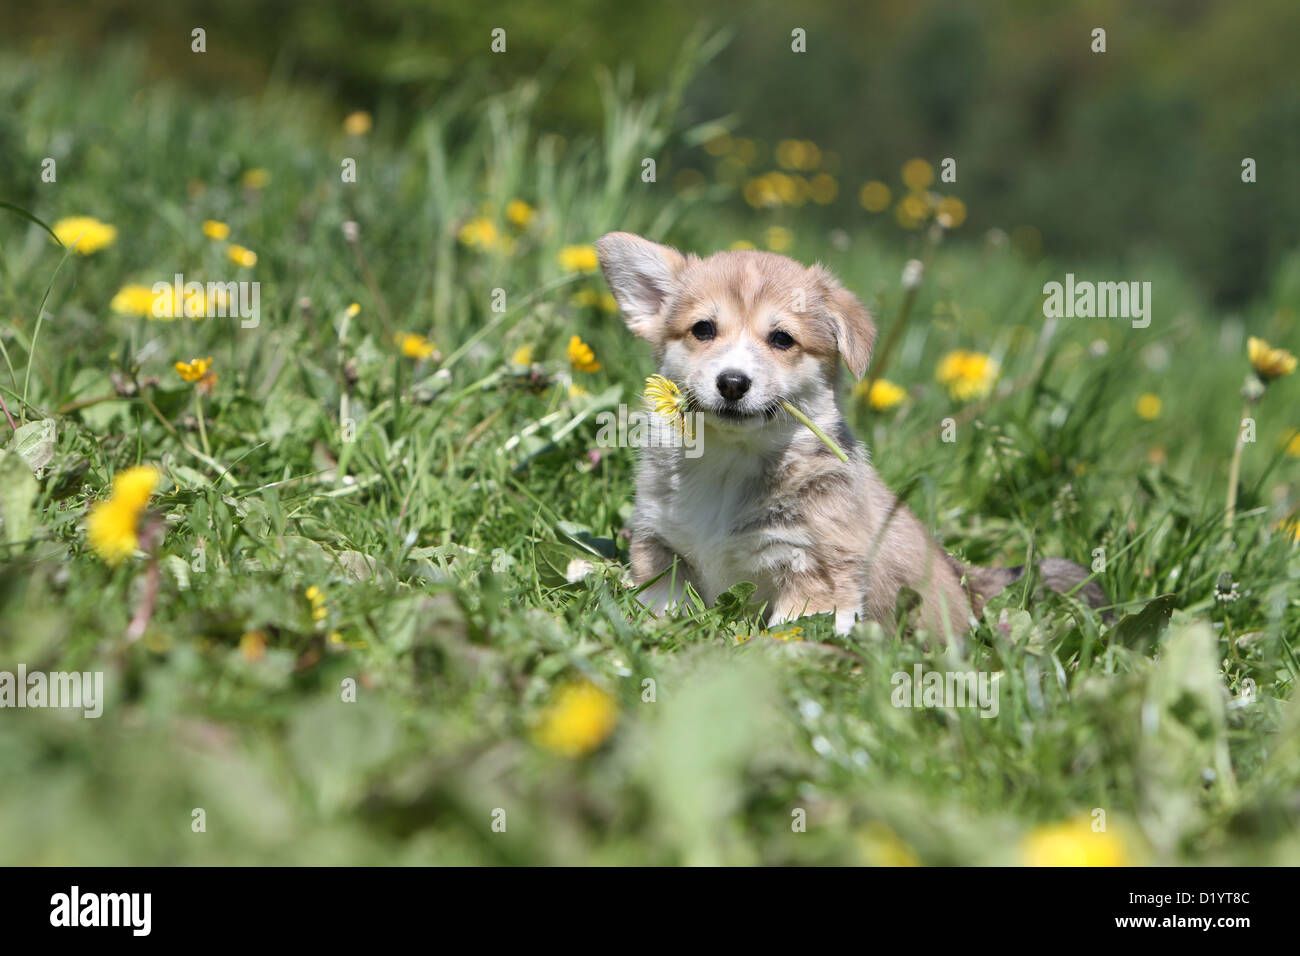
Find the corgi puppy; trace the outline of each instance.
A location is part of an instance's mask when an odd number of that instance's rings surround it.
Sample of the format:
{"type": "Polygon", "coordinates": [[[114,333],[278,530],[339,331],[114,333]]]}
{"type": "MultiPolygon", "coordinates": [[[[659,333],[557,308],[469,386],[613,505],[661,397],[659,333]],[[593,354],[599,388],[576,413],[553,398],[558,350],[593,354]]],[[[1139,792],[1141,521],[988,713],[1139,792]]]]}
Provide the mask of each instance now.
{"type": "MultiPolygon", "coordinates": [[[[652,432],[639,464],[631,541],[631,571],[642,601],[659,615],[682,601],[687,583],[709,604],[739,581],[753,582],[772,626],[806,614],[833,613],[836,632],[846,633],[860,617],[892,625],[902,587],[921,595],[918,625],[931,634],[959,641],[988,597],[1023,575],[1023,568],[983,569],[963,565],[944,551],[911,512],[885,487],[844,422],[839,396],[842,364],[860,378],[869,364],[876,330],[869,312],[822,266],[805,267],[788,258],[760,251],[729,251],[701,259],[631,234],[614,231],[595,243],[603,272],[631,332],[651,343],[659,373],[678,384],[689,399],[703,454],[687,458],[680,442],[656,441],[652,432]],[[849,453],[843,463],[820,439],[781,408],[783,399],[798,408],[849,453]]],[[[1040,563],[1044,584],[1060,591],[1076,588],[1089,574],[1069,561],[1048,559],[1040,563]]],[[[1099,587],[1090,581],[1079,593],[1095,607],[1106,602],[1099,587]]],[[[652,430],[680,427],[652,415],[652,430]]]]}

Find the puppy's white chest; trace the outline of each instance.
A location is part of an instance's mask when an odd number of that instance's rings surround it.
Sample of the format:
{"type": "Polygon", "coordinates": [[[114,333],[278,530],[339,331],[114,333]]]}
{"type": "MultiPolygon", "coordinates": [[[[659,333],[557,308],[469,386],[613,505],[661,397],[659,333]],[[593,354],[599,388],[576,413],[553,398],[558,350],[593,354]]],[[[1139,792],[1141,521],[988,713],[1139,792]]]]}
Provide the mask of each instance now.
{"type": "Polygon", "coordinates": [[[711,604],[719,595],[742,580],[757,584],[759,601],[772,597],[773,575],[780,568],[800,563],[804,554],[796,537],[766,527],[763,475],[752,461],[736,460],[733,456],[719,455],[713,460],[691,462],[675,473],[659,516],[662,539],[677,553],[687,560],[695,571],[702,596],[711,604]]]}

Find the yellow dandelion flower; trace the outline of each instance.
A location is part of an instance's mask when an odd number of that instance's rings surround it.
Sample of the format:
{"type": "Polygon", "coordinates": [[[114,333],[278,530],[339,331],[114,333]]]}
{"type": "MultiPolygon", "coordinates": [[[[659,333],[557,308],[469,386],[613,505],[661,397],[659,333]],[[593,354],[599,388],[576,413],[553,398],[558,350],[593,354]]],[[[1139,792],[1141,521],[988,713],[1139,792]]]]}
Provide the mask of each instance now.
{"type": "Polygon", "coordinates": [[[813,141],[805,140],[801,142],[801,147],[798,156],[800,163],[798,168],[804,171],[811,171],[817,169],[822,163],[822,154],[820,149],[813,141]]]}
{"type": "Polygon", "coordinates": [[[213,361],[212,356],[205,359],[196,358],[188,362],[174,362],[174,368],[184,381],[192,383],[199,381],[208,373],[213,361]]]}
{"type": "Polygon", "coordinates": [[[956,228],[963,224],[966,218],[966,207],[963,201],[956,197],[943,197],[936,206],[936,218],[940,225],[947,229],[956,228]]]}
{"type": "Polygon", "coordinates": [[[611,695],[586,679],[562,686],[556,693],[551,703],[542,713],[533,733],[535,741],[546,749],[566,757],[575,758],[591,753],[607,740],[615,728],[618,717],[617,705],[611,695]]]}
{"type": "Polygon", "coordinates": [[[250,662],[256,662],[261,660],[265,657],[267,642],[265,633],[259,630],[252,630],[242,634],[239,643],[239,649],[243,658],[250,662]]]}
{"type": "Polygon", "coordinates": [[[907,229],[915,229],[924,224],[931,211],[931,207],[927,194],[921,193],[910,193],[901,199],[895,209],[896,219],[900,226],[907,229]]]}
{"type": "Polygon", "coordinates": [[[1159,418],[1162,412],[1163,404],[1159,396],[1152,393],[1144,393],[1136,400],[1136,412],[1144,420],[1151,421],[1159,418]]]}
{"type": "Polygon", "coordinates": [[[87,256],[112,244],[118,235],[116,227],[88,216],[64,217],[53,224],[52,230],[62,244],[72,248],[75,242],[75,251],[78,255],[87,256]]]}
{"type": "Polygon", "coordinates": [[[95,503],[88,514],[87,536],[93,550],[110,566],[117,566],[133,554],[138,545],[138,521],[158,480],[158,471],[150,466],[135,466],[118,473],[114,479],[112,491],[109,498],[95,503]]]}
{"type": "Polygon", "coordinates": [[[509,361],[512,366],[529,366],[533,363],[534,349],[533,345],[523,345],[516,349],[512,354],[509,361]]]}
{"type": "Polygon", "coordinates": [[[754,243],[743,239],[739,239],[731,243],[729,247],[732,250],[752,250],[756,248],[754,243]]]}
{"type": "Polygon", "coordinates": [[[768,181],[777,198],[779,203],[793,205],[801,203],[801,194],[797,178],[778,171],[774,171],[767,174],[768,181]]]}
{"type": "Polygon", "coordinates": [[[319,586],[311,585],[303,592],[311,606],[311,617],[315,623],[320,624],[328,620],[329,614],[325,593],[319,586]]]}
{"type": "Polygon", "coordinates": [[[895,407],[903,401],[907,393],[903,387],[884,379],[878,379],[869,385],[865,380],[857,383],[853,388],[853,392],[856,396],[865,398],[870,408],[879,411],[883,411],[895,407]]]}
{"type": "Polygon", "coordinates": [[[209,219],[204,221],[201,228],[204,235],[210,239],[217,240],[224,240],[228,238],[230,233],[230,229],[229,225],[223,222],[209,219]]]}
{"type": "Polygon", "coordinates": [[[999,371],[999,364],[987,354],[958,349],[950,352],[941,359],[936,371],[936,379],[947,388],[951,396],[960,401],[968,401],[984,397],[990,393],[997,379],[999,371]]]}
{"type": "Polygon", "coordinates": [[[562,248],[558,255],[558,261],[562,268],[569,272],[595,272],[599,266],[598,254],[592,245],[570,245],[562,248]]]}
{"type": "Polygon", "coordinates": [[[433,356],[436,352],[436,348],[432,342],[423,335],[408,332],[395,334],[395,342],[399,347],[402,354],[406,357],[421,360],[425,360],[433,356]]]}
{"type": "Polygon", "coordinates": [[[133,554],[138,544],[137,524],[139,512],[110,499],[93,504],[89,513],[87,524],[88,539],[93,549],[107,565],[117,566],[133,554]]]}
{"type": "Polygon", "coordinates": [[[501,245],[501,236],[494,222],[489,218],[480,216],[470,220],[463,225],[458,233],[458,238],[462,245],[472,248],[478,248],[484,250],[493,250],[501,245]]]}
{"type": "Polygon", "coordinates": [[[252,168],[244,172],[241,178],[241,183],[245,188],[252,189],[262,189],[269,185],[271,178],[269,171],[263,168],[252,168]]]}
{"type": "Polygon", "coordinates": [[[513,199],[507,204],[505,212],[507,220],[520,229],[527,228],[533,219],[536,211],[526,202],[520,199],[513,199]]]}
{"type": "Polygon", "coordinates": [[[780,204],[780,198],[776,190],[767,176],[751,177],[746,183],[743,189],[743,196],[747,204],[755,208],[761,208],[780,204]]]}
{"type": "Polygon", "coordinates": [[[778,165],[785,169],[807,171],[817,168],[821,162],[821,151],[812,141],[802,140],[786,139],[778,142],[775,151],[775,157],[778,165]]]}
{"type": "Polygon", "coordinates": [[[809,183],[809,195],[813,202],[819,205],[826,205],[834,201],[838,194],[838,184],[834,177],[827,173],[820,173],[811,179],[809,183]]]}
{"type": "Polygon", "coordinates": [[[363,136],[370,132],[372,125],[372,119],[371,114],[363,110],[358,110],[350,113],[344,118],[343,127],[346,134],[352,136],[363,136]]]}
{"type": "Polygon", "coordinates": [[[802,142],[791,139],[783,139],[777,143],[774,154],[778,165],[785,169],[801,169],[802,142]]]}
{"type": "Polygon", "coordinates": [[[349,304],[344,313],[346,317],[353,318],[359,314],[361,310],[359,303],[354,302],[349,304]]]}
{"type": "Polygon", "coordinates": [[[584,398],[589,396],[590,392],[582,386],[575,383],[570,383],[566,390],[567,397],[574,400],[584,398]]]}
{"type": "Polygon", "coordinates": [[[230,260],[238,265],[248,268],[255,266],[258,260],[257,254],[246,248],[237,244],[231,244],[227,251],[227,255],[230,260]]]}
{"type": "Polygon", "coordinates": [[[933,169],[930,163],[920,158],[914,158],[907,161],[902,168],[902,180],[910,190],[924,190],[933,182],[933,169]]]}
{"type": "Polygon", "coordinates": [[[724,132],[712,137],[704,143],[704,149],[709,155],[716,156],[723,156],[732,150],[733,146],[733,142],[731,137],[728,133],[724,132]]]}
{"type": "Polygon", "coordinates": [[[593,350],[577,335],[573,335],[568,343],[567,352],[569,360],[576,370],[584,372],[595,372],[601,369],[602,365],[596,361],[593,350]]]}
{"type": "Polygon", "coordinates": [[[793,242],[793,236],[790,230],[779,226],[772,226],[765,231],[765,243],[768,249],[775,252],[783,252],[788,250],[793,242]]]}
{"type": "Polygon", "coordinates": [[[863,208],[870,212],[881,212],[889,207],[892,196],[891,191],[885,183],[878,181],[872,181],[863,185],[859,193],[859,201],[863,208]]]}
{"type": "Polygon", "coordinates": [[[1291,374],[1297,368],[1297,357],[1287,350],[1270,346],[1265,340],[1253,336],[1248,339],[1248,356],[1250,362],[1260,377],[1266,382],[1291,374]]]}
{"type": "Polygon", "coordinates": [[[689,432],[689,428],[685,415],[688,408],[688,399],[674,382],[661,375],[656,374],[647,378],[643,395],[646,402],[659,416],[674,424],[685,432],[689,432]]]}
{"type": "Polygon", "coordinates": [[[159,477],[158,470],[151,466],[133,466],[115,474],[111,497],[115,501],[137,511],[143,510],[155,488],[159,477]]]}
{"type": "Polygon", "coordinates": [[[154,303],[156,298],[151,288],[147,286],[136,284],[128,284],[120,289],[114,296],[110,303],[110,307],[113,312],[126,315],[134,315],[144,317],[152,316],[154,303]]]}
{"type": "Polygon", "coordinates": [[[1081,816],[1073,820],[1035,828],[1024,840],[1021,846],[1021,853],[1026,865],[1041,867],[1110,867],[1130,865],[1129,855],[1122,839],[1112,831],[1093,832],[1089,816],[1081,816]]]}
{"type": "Polygon", "coordinates": [[[800,626],[791,626],[770,632],[769,636],[773,639],[785,642],[803,642],[803,628],[800,626]]]}

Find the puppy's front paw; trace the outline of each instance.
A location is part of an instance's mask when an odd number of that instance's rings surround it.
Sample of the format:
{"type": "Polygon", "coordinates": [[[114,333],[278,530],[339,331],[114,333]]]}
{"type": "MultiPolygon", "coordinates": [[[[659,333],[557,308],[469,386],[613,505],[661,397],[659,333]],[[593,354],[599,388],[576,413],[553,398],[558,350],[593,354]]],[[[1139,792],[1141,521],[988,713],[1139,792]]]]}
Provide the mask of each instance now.
{"type": "Polygon", "coordinates": [[[837,610],[835,613],[835,633],[840,636],[844,636],[850,633],[854,626],[858,618],[857,613],[851,610],[845,610],[841,611],[837,610]]]}
{"type": "Polygon", "coordinates": [[[661,617],[674,610],[683,602],[685,594],[685,583],[678,580],[675,589],[668,580],[661,579],[635,595],[637,600],[656,617],[661,617]]]}
{"type": "Polygon", "coordinates": [[[841,636],[846,635],[851,631],[857,620],[858,616],[857,612],[852,609],[843,610],[837,609],[817,609],[810,607],[804,609],[788,608],[784,610],[779,609],[770,616],[768,622],[769,630],[796,620],[802,616],[821,613],[832,613],[834,617],[834,629],[836,634],[841,636]]]}

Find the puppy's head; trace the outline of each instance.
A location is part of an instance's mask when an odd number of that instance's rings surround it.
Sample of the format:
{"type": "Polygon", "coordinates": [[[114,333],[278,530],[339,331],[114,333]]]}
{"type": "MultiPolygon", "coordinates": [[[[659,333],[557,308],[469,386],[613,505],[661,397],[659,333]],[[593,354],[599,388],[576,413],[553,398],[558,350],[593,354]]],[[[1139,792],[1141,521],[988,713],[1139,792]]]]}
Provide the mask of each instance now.
{"type": "Polygon", "coordinates": [[[771,417],[783,398],[798,405],[833,394],[841,358],[858,378],[868,366],[876,330],[870,314],[821,266],[806,268],[786,257],[758,251],[722,252],[701,260],[625,232],[604,235],[596,244],[603,272],[632,332],[652,343],[660,372],[684,386],[699,409],[734,427],[758,426],[771,417]]]}

